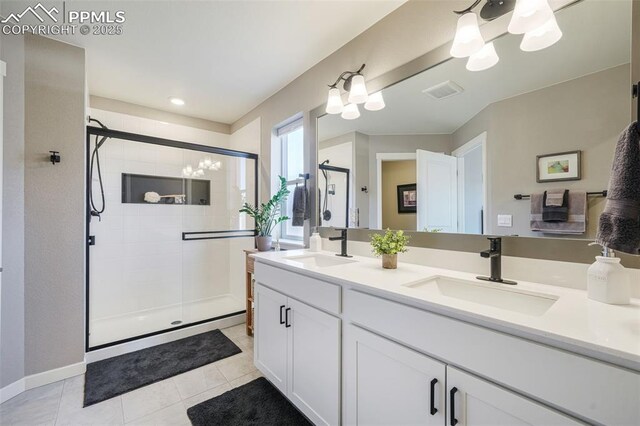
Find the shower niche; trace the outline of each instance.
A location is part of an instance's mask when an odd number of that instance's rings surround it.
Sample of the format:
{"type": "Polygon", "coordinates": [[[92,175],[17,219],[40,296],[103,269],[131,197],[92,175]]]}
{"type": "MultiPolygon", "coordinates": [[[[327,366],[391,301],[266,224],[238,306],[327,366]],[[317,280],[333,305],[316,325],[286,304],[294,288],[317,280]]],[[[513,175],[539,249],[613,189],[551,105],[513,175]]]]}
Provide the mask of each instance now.
{"type": "Polygon", "coordinates": [[[197,205],[206,206],[210,205],[211,199],[210,180],[192,179],[172,177],[122,173],[122,203],[151,204],[166,204],[197,205]]]}

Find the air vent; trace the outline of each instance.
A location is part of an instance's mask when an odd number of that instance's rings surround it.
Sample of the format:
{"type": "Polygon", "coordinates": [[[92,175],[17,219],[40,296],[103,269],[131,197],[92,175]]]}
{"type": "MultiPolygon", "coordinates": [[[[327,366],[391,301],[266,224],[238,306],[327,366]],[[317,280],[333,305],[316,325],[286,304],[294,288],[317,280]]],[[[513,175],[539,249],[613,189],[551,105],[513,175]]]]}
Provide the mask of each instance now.
{"type": "Polygon", "coordinates": [[[435,99],[444,99],[455,95],[460,93],[465,90],[460,86],[454,82],[449,80],[444,82],[423,90],[422,92],[426,94],[435,99]]]}

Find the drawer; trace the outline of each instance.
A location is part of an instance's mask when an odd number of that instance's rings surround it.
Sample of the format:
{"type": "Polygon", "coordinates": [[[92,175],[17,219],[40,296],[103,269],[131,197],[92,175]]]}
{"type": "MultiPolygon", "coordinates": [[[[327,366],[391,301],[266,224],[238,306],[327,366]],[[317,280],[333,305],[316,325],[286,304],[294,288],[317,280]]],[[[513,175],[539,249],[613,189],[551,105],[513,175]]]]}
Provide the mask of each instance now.
{"type": "Polygon", "coordinates": [[[543,402],[577,417],[604,424],[628,425],[640,423],[640,374],[586,357],[457,320],[357,291],[347,290],[344,296],[344,315],[345,319],[412,347],[422,352],[543,402]]]}
{"type": "Polygon", "coordinates": [[[256,282],[332,314],[339,315],[341,310],[341,287],[337,285],[329,283],[300,274],[258,262],[255,266],[255,274],[256,282]]]}

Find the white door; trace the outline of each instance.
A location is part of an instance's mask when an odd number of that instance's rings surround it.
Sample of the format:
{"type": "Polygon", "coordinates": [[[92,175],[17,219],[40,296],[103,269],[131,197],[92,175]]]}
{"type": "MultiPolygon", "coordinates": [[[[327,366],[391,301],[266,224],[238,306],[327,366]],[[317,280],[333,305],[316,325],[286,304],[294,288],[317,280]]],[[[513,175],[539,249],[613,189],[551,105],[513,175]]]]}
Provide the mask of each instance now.
{"type": "Polygon", "coordinates": [[[291,309],[289,333],[289,353],[290,367],[288,388],[290,400],[315,424],[338,425],[340,421],[340,357],[341,353],[340,344],[341,336],[339,319],[293,299],[287,300],[291,309]]]}
{"type": "Polygon", "coordinates": [[[448,155],[421,150],[417,150],[417,231],[458,232],[457,222],[458,218],[457,207],[457,158],[448,155]]]}
{"type": "Polygon", "coordinates": [[[349,326],[345,332],[345,425],[445,425],[445,365],[428,357],[389,340],[354,326],[349,326]]]}
{"type": "Polygon", "coordinates": [[[254,324],[255,328],[254,339],[254,361],[256,366],[281,392],[286,393],[287,365],[287,333],[286,322],[287,308],[287,297],[257,283],[255,289],[255,313],[254,324]]]}
{"type": "Polygon", "coordinates": [[[494,426],[541,425],[548,426],[557,425],[576,425],[581,424],[574,420],[522,396],[515,394],[500,387],[451,367],[447,366],[448,407],[447,420],[447,425],[458,426],[490,425],[494,426]]]}

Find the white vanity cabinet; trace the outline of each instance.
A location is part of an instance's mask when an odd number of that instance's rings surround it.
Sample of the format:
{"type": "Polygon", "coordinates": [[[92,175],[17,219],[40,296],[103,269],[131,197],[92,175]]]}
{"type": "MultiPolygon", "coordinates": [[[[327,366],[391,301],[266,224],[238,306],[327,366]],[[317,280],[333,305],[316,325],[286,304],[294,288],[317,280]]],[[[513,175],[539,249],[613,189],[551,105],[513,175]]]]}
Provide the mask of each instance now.
{"type": "Polygon", "coordinates": [[[455,425],[561,425],[580,424],[573,420],[533,401],[431,358],[395,342],[350,324],[345,330],[345,356],[344,363],[345,409],[344,418],[347,425],[455,425]]]}
{"type": "MultiPolygon", "coordinates": [[[[479,324],[474,320],[438,313],[420,300],[382,292],[373,285],[344,283],[319,272],[306,273],[257,261],[256,266],[256,314],[255,361],[258,368],[315,424],[343,425],[440,425],[444,426],[505,425],[563,425],[584,424],[640,425],[640,373],[559,347],[540,343],[518,335],[479,324]]],[[[362,273],[371,273],[365,264],[362,273]]]]}
{"type": "Polygon", "coordinates": [[[261,283],[260,269],[257,265],[255,296],[256,311],[255,318],[255,363],[258,369],[294,404],[310,419],[316,424],[336,425],[340,423],[341,332],[341,319],[266,286],[261,283]]]}
{"type": "Polygon", "coordinates": [[[355,326],[350,325],[345,327],[344,369],[345,403],[344,413],[345,425],[445,425],[445,389],[446,365],[389,340],[355,326]]]}
{"type": "Polygon", "coordinates": [[[556,425],[577,425],[581,424],[572,419],[535,402],[527,398],[506,390],[489,382],[447,365],[447,403],[448,407],[446,425],[461,425],[473,426],[486,425],[508,425],[512,426],[539,425],[551,426],[556,425]]]}

